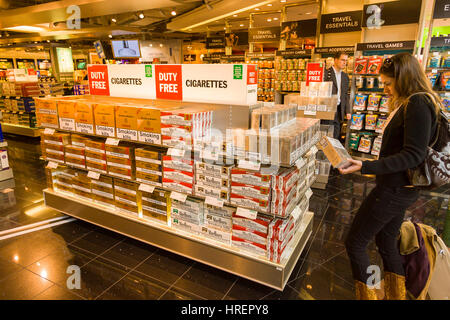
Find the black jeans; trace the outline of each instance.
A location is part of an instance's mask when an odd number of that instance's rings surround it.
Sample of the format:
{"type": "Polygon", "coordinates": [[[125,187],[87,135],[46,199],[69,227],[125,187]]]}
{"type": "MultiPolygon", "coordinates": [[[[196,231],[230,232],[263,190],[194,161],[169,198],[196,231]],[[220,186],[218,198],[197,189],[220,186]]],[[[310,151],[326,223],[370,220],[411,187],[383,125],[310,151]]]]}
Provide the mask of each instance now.
{"type": "Polygon", "coordinates": [[[367,247],[370,241],[375,237],[376,244],[383,261],[384,270],[390,272],[400,275],[405,275],[404,269],[398,247],[397,237],[402,223],[403,222],[406,209],[418,199],[419,193],[417,189],[403,187],[395,188],[380,186],[376,186],[363,202],[354,219],[345,243],[346,248],[351,264],[353,278],[366,284],[368,278],[372,275],[372,271],[368,273],[368,268],[371,264],[367,251],[367,247]]]}

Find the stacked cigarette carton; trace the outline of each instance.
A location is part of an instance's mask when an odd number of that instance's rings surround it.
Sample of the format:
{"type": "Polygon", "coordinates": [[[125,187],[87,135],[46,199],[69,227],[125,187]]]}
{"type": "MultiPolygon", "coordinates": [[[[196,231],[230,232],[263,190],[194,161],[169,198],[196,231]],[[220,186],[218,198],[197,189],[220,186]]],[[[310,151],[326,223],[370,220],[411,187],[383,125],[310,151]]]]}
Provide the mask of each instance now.
{"type": "Polygon", "coordinates": [[[167,225],[170,219],[170,206],[171,202],[169,196],[170,198],[170,192],[156,188],[151,192],[142,191],[142,210],[143,218],[149,220],[161,222],[167,225]]]}
{"type": "Polygon", "coordinates": [[[171,198],[170,214],[171,224],[175,229],[186,231],[194,234],[201,235],[202,229],[204,218],[204,202],[200,200],[188,197],[185,202],[179,201],[171,198]]]}
{"type": "Polygon", "coordinates": [[[146,147],[144,148],[139,148],[135,149],[136,171],[136,179],[137,181],[151,185],[162,187],[163,170],[163,166],[162,159],[165,154],[165,150],[160,149],[151,147],[146,147]]]}
{"type": "Polygon", "coordinates": [[[195,161],[195,194],[200,196],[217,198],[228,202],[230,198],[231,176],[231,170],[233,166],[209,164],[205,162],[195,161]]]}
{"type": "Polygon", "coordinates": [[[184,193],[190,194],[194,194],[194,186],[195,180],[194,169],[195,171],[194,160],[188,159],[174,155],[164,155],[163,158],[163,187],[166,188],[184,193]]]}

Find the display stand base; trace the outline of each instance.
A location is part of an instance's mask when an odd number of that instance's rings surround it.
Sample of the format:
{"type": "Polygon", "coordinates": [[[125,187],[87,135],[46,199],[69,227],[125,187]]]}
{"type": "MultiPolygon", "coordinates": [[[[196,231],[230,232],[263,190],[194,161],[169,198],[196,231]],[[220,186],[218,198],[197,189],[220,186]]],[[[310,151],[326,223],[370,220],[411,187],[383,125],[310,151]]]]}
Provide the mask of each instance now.
{"type": "Polygon", "coordinates": [[[285,250],[289,250],[290,255],[279,264],[257,256],[252,255],[239,249],[195,235],[173,229],[165,225],[155,223],[100,205],[76,198],[68,194],[57,192],[51,189],[44,189],[45,204],[49,207],[71,216],[119,233],[174,253],[251,280],[278,290],[283,290],[312,232],[313,222],[313,212],[307,212],[301,217],[300,226],[290,244],[285,250]]]}

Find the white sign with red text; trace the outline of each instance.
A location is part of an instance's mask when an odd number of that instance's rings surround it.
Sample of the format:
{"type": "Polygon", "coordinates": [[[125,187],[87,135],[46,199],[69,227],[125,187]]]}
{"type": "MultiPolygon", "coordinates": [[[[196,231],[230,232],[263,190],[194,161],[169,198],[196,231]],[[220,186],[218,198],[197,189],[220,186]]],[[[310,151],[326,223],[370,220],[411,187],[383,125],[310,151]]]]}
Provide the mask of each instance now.
{"type": "Polygon", "coordinates": [[[124,97],[177,100],[189,102],[209,102],[236,105],[249,105],[257,103],[257,77],[258,71],[255,65],[234,65],[230,64],[198,65],[193,64],[177,65],[148,65],[142,64],[128,65],[88,65],[88,72],[91,95],[105,95],[115,97],[124,97]]]}

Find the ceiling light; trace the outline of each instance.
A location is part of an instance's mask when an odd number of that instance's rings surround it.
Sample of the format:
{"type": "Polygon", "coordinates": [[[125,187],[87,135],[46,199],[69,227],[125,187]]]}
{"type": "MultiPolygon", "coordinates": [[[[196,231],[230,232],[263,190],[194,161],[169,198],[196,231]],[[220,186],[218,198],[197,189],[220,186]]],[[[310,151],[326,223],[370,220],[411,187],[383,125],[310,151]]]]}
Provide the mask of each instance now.
{"type": "Polygon", "coordinates": [[[271,22],[272,20],[273,19],[269,18],[268,17],[267,22],[271,22]]]}
{"type": "Polygon", "coordinates": [[[271,4],[267,4],[267,6],[271,7],[273,5],[271,4]]]}
{"type": "Polygon", "coordinates": [[[110,38],[114,37],[110,34],[110,35],[107,36],[110,38]]]}
{"type": "Polygon", "coordinates": [[[256,11],[259,11],[261,9],[259,8],[255,8],[256,11]]]}
{"type": "Polygon", "coordinates": [[[50,41],[51,40],[47,40],[48,44],[50,41]]]}
{"type": "Polygon", "coordinates": [[[148,46],[152,47],[154,45],[151,44],[148,46]]]}
{"type": "Polygon", "coordinates": [[[41,32],[45,31],[45,29],[40,27],[30,26],[17,26],[13,27],[5,28],[5,29],[9,30],[25,32],[41,32]]]}
{"type": "Polygon", "coordinates": [[[275,21],[277,21],[279,19],[276,17],[272,19],[275,21]]]}
{"type": "Polygon", "coordinates": [[[281,3],[285,3],[287,1],[285,0],[280,0],[281,3]]]}
{"type": "Polygon", "coordinates": [[[240,27],[243,27],[244,25],[245,24],[240,24],[240,27]]]}
{"type": "Polygon", "coordinates": [[[306,12],[308,13],[304,13],[308,15],[312,14],[312,12],[306,12]]]}
{"type": "Polygon", "coordinates": [[[172,10],[171,13],[172,16],[176,16],[177,14],[175,10],[172,10]]]}
{"type": "Polygon", "coordinates": [[[114,23],[116,23],[118,21],[114,18],[113,18],[110,20],[114,23]]]}
{"type": "Polygon", "coordinates": [[[140,19],[143,19],[145,17],[143,13],[140,13],[139,16],[140,19]]]}
{"type": "Polygon", "coordinates": [[[237,17],[239,15],[235,14],[234,13],[233,17],[237,17]]]}
{"type": "Polygon", "coordinates": [[[163,47],[163,44],[161,42],[160,47],[163,47]]]}

